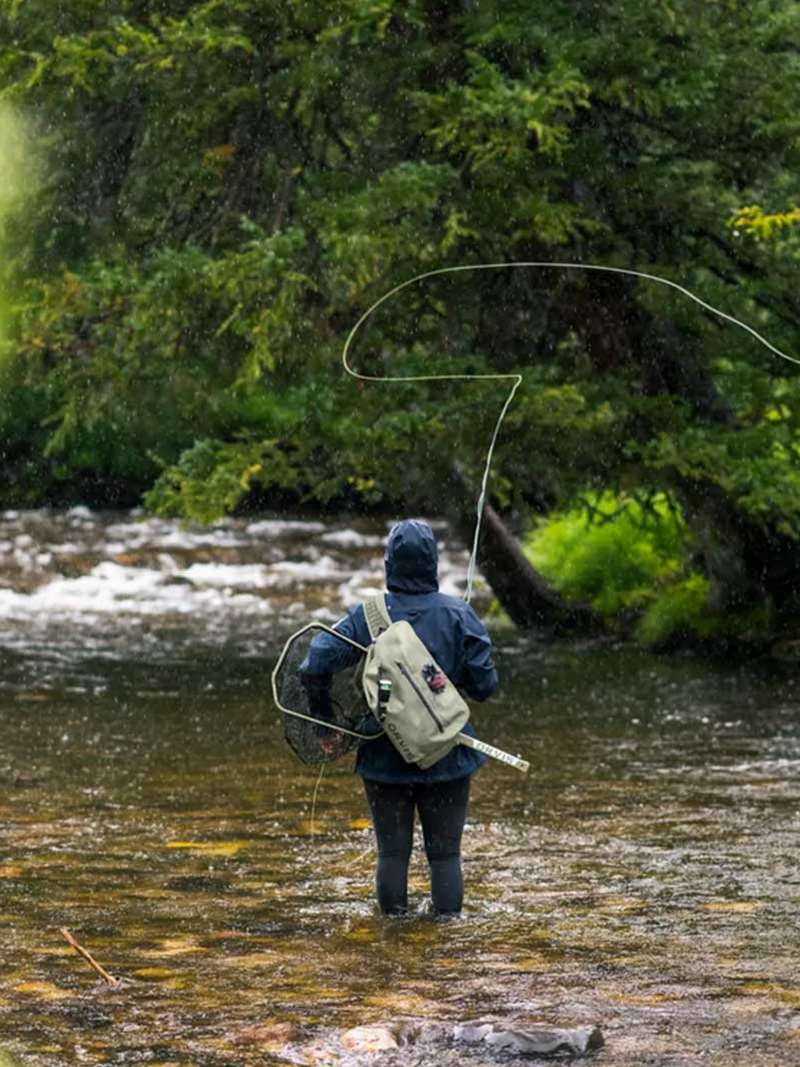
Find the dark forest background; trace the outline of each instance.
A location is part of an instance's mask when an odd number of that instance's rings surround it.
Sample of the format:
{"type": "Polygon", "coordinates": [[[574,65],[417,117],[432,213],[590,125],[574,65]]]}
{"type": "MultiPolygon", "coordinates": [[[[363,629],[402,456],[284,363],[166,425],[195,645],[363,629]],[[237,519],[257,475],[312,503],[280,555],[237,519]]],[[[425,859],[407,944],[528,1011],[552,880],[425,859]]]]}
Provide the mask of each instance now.
{"type": "MultiPolygon", "coordinates": [[[[142,501],[157,512],[203,521],[247,508],[387,509],[445,515],[467,532],[486,448],[505,393],[502,384],[363,385],[341,373],[341,344],[360,315],[387,290],[423,271],[454,265],[527,260],[597,263],[661,275],[754,327],[782,351],[800,357],[800,5],[790,0],[601,0],[594,2],[387,0],[320,2],[145,0],[1,0],[0,5],[0,322],[0,505],[128,506],[142,501]]],[[[620,275],[542,269],[447,274],[406,289],[369,320],[351,358],[368,375],[519,372],[525,379],[498,443],[483,560],[501,604],[518,624],[633,629],[655,646],[707,639],[791,645],[800,617],[799,368],[666,286],[620,275]]]]}

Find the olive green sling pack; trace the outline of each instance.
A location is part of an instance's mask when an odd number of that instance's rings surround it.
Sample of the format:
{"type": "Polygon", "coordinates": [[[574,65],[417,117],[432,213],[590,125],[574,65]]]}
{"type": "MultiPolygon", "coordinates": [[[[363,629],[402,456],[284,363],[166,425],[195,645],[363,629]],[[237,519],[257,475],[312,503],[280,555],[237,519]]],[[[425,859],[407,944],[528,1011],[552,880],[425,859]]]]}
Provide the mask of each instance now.
{"type": "Polygon", "coordinates": [[[457,689],[435,661],[425,645],[406,620],[391,622],[384,595],[380,594],[364,602],[364,611],[372,642],[367,651],[362,682],[367,703],[397,750],[406,761],[426,770],[464,739],[459,736],[469,717],[469,708],[457,689]]]}

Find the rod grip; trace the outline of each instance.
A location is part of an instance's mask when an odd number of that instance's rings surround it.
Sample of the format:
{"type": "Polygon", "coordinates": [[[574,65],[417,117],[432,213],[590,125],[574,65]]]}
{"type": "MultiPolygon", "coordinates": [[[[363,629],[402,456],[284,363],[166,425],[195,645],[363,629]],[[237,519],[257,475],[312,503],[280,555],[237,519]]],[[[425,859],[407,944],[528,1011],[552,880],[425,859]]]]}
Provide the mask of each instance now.
{"type": "Polygon", "coordinates": [[[524,774],[528,773],[530,766],[529,762],[525,760],[462,732],[457,735],[458,742],[510,766],[524,774]]]}

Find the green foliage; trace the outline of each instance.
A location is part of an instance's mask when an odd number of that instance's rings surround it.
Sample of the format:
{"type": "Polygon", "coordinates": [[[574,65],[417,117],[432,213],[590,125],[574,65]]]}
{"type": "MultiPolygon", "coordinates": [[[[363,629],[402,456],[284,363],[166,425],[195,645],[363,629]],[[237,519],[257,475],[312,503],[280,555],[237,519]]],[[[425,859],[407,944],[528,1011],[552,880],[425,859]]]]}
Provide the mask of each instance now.
{"type": "Polygon", "coordinates": [[[412,248],[420,268],[427,262],[434,266],[458,232],[458,221],[451,212],[438,234],[420,247],[419,235],[429,229],[435,216],[452,193],[457,177],[449,166],[403,162],[385,172],[373,183],[355,192],[343,192],[334,203],[317,204],[312,197],[300,199],[303,215],[318,223],[322,245],[336,279],[341,278],[345,286],[343,295],[352,298],[386,277],[388,266],[397,263],[405,263],[412,248]]]}
{"type": "Polygon", "coordinates": [[[293,303],[310,283],[285,267],[300,239],[294,230],[269,239],[251,227],[241,249],[216,258],[196,247],[163,248],[136,267],[121,255],[85,263],[80,274],[69,271],[39,287],[29,286],[26,303],[20,308],[15,355],[6,364],[7,387],[30,388],[40,396],[49,433],[43,450],[62,465],[127,479],[144,488],[157,471],[153,453],[170,460],[194,440],[198,424],[211,433],[241,432],[254,424],[263,429],[275,410],[267,402],[261,376],[273,367],[285,337],[293,335],[293,303]]]}
{"type": "Polygon", "coordinates": [[[765,528],[770,527],[793,539],[800,537],[800,437],[796,423],[798,409],[784,403],[779,408],[771,407],[755,425],[740,429],[736,434],[720,429],[711,430],[688,426],[677,434],[669,436],[662,434],[649,443],[645,451],[649,468],[655,471],[667,470],[674,476],[720,490],[725,496],[736,499],[741,510],[765,528]]]}
{"type": "Polygon", "coordinates": [[[572,599],[590,603],[595,610],[611,619],[624,620],[626,627],[634,620],[633,633],[637,641],[649,648],[664,649],[707,643],[716,647],[763,644],[768,638],[775,618],[769,601],[735,611],[715,611],[710,605],[710,579],[691,568],[691,541],[684,521],[661,494],[641,499],[604,494],[588,496],[573,510],[552,515],[527,537],[524,548],[530,559],[557,589],[572,599]]]}
{"type": "Polygon", "coordinates": [[[734,215],[729,224],[734,231],[743,231],[754,237],[757,241],[769,240],[782,235],[786,231],[797,226],[800,222],[800,208],[795,207],[785,212],[766,213],[756,204],[739,209],[734,215]]]}
{"type": "Polygon", "coordinates": [[[639,608],[654,599],[659,586],[674,580],[686,568],[687,538],[684,522],[661,494],[644,501],[605,493],[599,496],[590,493],[579,507],[546,519],[526,540],[526,551],[534,565],[563,593],[571,598],[590,602],[596,611],[608,616],[639,608]]]}
{"type": "Polygon", "coordinates": [[[467,71],[463,84],[450,83],[442,94],[421,94],[417,97],[429,136],[439,148],[454,148],[463,153],[474,172],[491,165],[521,169],[532,166],[537,152],[558,159],[569,142],[570,132],[567,120],[575,116],[576,107],[587,107],[589,87],[574,71],[562,68],[544,72],[531,71],[525,79],[505,76],[501,69],[478,52],[467,49],[464,54],[467,71]]]}
{"type": "Polygon", "coordinates": [[[636,628],[637,638],[647,646],[657,648],[699,637],[709,638],[715,628],[707,606],[709,590],[709,582],[703,575],[693,574],[682,581],[677,582],[665,590],[648,605],[636,628]]]}
{"type": "MultiPolygon", "coordinates": [[[[311,0],[300,5],[266,0],[63,0],[0,0],[0,91],[36,160],[35,197],[2,200],[12,186],[0,181],[6,331],[0,422],[5,481],[21,499],[47,501],[72,482],[126,487],[161,510],[208,518],[274,492],[314,501],[441,508],[476,483],[503,391],[497,384],[360,386],[343,377],[336,361],[348,331],[375,299],[418,273],[449,265],[546,260],[636,268],[679,281],[793,353],[798,329],[796,282],[800,245],[792,207],[800,202],[800,11],[790,0],[710,1],[605,0],[568,6],[534,0],[434,6],[424,0],[311,0]]],[[[585,488],[596,503],[654,494],[679,501],[714,595],[744,569],[758,586],[757,550],[730,530],[754,530],[785,559],[800,536],[797,436],[800,399],[792,368],[665,287],[617,276],[539,269],[436,276],[401,291],[369,320],[350,356],[365,374],[522,373],[525,381],[498,445],[492,485],[495,502],[527,518],[567,506],[585,488]]],[[[578,586],[607,611],[642,609],[654,587],[685,577],[682,550],[635,534],[641,516],[630,503],[627,518],[583,530],[579,520],[560,518],[563,543],[591,545],[578,586]],[[602,581],[611,566],[621,573],[619,593],[602,581]]],[[[660,538],[672,521],[659,512],[660,538]]]]}
{"type": "Polygon", "coordinates": [[[636,639],[646,646],[655,649],[666,649],[689,645],[695,646],[703,642],[720,647],[733,644],[752,646],[762,644],[768,640],[773,621],[770,605],[764,604],[736,613],[713,612],[709,607],[709,581],[703,576],[695,573],[661,591],[644,612],[636,627],[636,639]]]}
{"type": "Polygon", "coordinates": [[[22,221],[24,210],[36,193],[39,179],[36,155],[32,145],[30,131],[22,115],[9,104],[0,100],[0,359],[11,342],[14,320],[14,309],[21,265],[20,259],[29,236],[22,221]]]}
{"type": "Polygon", "coordinates": [[[145,498],[147,506],[162,515],[183,517],[202,523],[208,523],[232,511],[259,481],[269,478],[270,483],[293,489],[298,482],[298,470],[289,457],[273,442],[246,442],[223,444],[205,439],[197,442],[182,453],[180,460],[165,471],[145,498]]]}

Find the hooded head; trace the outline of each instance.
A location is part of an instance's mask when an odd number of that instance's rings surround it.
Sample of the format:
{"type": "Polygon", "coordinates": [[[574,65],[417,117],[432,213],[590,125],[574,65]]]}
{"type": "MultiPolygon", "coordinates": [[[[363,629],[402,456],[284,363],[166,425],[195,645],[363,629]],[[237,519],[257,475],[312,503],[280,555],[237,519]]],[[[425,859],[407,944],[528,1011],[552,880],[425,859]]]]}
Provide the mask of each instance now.
{"type": "Polygon", "coordinates": [[[391,591],[407,593],[426,593],[438,590],[438,555],[436,539],[429,524],[420,520],[403,520],[392,527],[388,538],[384,557],[387,588],[391,591]]]}

